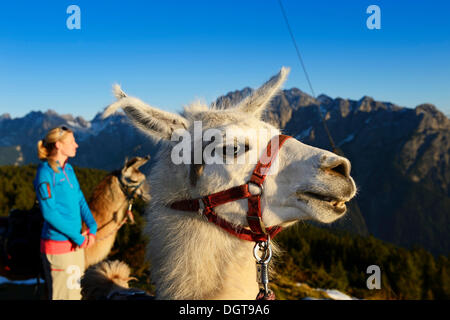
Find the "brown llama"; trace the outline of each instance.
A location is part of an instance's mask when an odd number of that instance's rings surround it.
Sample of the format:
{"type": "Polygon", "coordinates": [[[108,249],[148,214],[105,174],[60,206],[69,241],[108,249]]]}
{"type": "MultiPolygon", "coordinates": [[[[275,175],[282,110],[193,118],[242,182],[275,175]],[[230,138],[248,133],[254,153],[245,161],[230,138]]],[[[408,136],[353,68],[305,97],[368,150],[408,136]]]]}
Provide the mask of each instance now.
{"type": "Polygon", "coordinates": [[[131,204],[136,197],[142,197],[144,201],[148,201],[149,186],[143,173],[137,170],[149,160],[149,156],[143,158],[137,157],[125,162],[124,168],[114,171],[101,181],[99,185],[94,190],[89,202],[89,206],[98,227],[96,238],[94,245],[85,249],[85,266],[86,268],[103,260],[109,253],[114,243],[118,231],[128,219],[132,223],[135,223],[131,212],[131,204]]]}

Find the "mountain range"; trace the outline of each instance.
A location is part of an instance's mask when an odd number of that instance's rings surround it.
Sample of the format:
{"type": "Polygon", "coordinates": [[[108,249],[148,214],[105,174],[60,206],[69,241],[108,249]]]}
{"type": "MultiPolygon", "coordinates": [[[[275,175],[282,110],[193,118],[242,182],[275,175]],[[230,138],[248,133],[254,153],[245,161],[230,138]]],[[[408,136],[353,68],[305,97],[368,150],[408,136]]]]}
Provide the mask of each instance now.
{"type": "MultiPolygon", "coordinates": [[[[323,94],[315,98],[296,88],[281,91],[273,101],[270,110],[264,115],[266,120],[281,128],[285,134],[292,135],[304,143],[332,151],[332,142],[335,147],[335,151],[348,158],[352,164],[352,173],[359,190],[357,197],[350,203],[349,212],[344,218],[330,226],[363,235],[372,235],[383,240],[407,247],[421,246],[435,254],[449,255],[450,251],[450,120],[432,104],[422,104],[414,108],[402,107],[389,102],[377,101],[367,95],[358,100],[329,97],[323,94]],[[322,119],[326,121],[329,137],[322,119]]],[[[46,113],[33,111],[21,118],[12,118],[7,114],[0,115],[0,165],[37,163],[36,144],[50,128],[64,124],[74,130],[79,146],[77,157],[70,161],[77,166],[112,170],[118,168],[126,157],[154,155],[158,146],[129,124],[125,116],[119,113],[102,120],[99,113],[90,121],[70,115],[60,115],[50,109],[46,113]]],[[[225,107],[232,105],[250,94],[254,89],[244,88],[219,97],[215,103],[225,107]]],[[[151,161],[143,171],[151,167],[151,161]]]]}

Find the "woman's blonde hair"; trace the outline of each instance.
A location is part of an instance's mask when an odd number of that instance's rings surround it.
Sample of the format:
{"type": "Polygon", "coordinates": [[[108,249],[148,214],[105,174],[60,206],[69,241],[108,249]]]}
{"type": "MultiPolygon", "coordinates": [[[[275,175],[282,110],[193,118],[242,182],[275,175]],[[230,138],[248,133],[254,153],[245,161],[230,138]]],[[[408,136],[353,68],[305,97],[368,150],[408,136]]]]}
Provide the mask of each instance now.
{"type": "Polygon", "coordinates": [[[47,161],[53,170],[58,173],[57,162],[49,158],[56,149],[56,142],[61,140],[69,134],[74,132],[66,127],[62,126],[61,127],[57,127],[50,130],[47,134],[44,139],[38,141],[37,146],[38,158],[43,161],[47,161]]]}

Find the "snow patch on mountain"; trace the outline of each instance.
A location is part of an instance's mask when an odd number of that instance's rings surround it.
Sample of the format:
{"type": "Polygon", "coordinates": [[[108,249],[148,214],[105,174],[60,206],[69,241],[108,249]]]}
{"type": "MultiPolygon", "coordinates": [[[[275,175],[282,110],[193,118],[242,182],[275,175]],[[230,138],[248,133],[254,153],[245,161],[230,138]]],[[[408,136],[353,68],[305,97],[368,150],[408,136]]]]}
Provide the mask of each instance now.
{"type": "Polygon", "coordinates": [[[340,142],[339,142],[337,146],[339,147],[346,143],[350,142],[351,141],[355,138],[355,134],[353,133],[349,135],[340,142]]]}
{"type": "Polygon", "coordinates": [[[296,134],[295,139],[300,140],[301,140],[309,136],[311,132],[312,128],[312,126],[309,127],[301,132],[297,135],[296,134]]]}

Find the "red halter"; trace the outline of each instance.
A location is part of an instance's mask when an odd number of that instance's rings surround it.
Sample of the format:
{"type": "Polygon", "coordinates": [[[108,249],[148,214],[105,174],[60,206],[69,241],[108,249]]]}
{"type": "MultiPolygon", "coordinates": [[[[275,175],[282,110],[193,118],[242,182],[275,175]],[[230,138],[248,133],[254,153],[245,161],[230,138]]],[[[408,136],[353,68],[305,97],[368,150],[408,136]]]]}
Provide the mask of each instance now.
{"type": "Polygon", "coordinates": [[[264,164],[259,160],[248,183],[206,196],[196,199],[182,200],[171,203],[170,208],[183,211],[198,212],[201,208],[200,203],[204,204],[203,214],[209,221],[217,225],[226,231],[241,239],[254,242],[267,241],[269,236],[272,238],[281,231],[281,226],[265,227],[262,219],[261,202],[261,198],[263,190],[263,183],[272,164],[279,150],[283,144],[290,136],[284,135],[278,135],[270,140],[263,155],[267,155],[268,161],[264,164]],[[248,206],[247,219],[250,229],[242,227],[236,226],[218,217],[213,208],[220,205],[245,198],[248,198],[248,206]],[[257,185],[261,191],[259,194],[253,195],[249,192],[249,184],[257,185]],[[273,148],[273,143],[278,141],[278,145],[273,148]]]}

